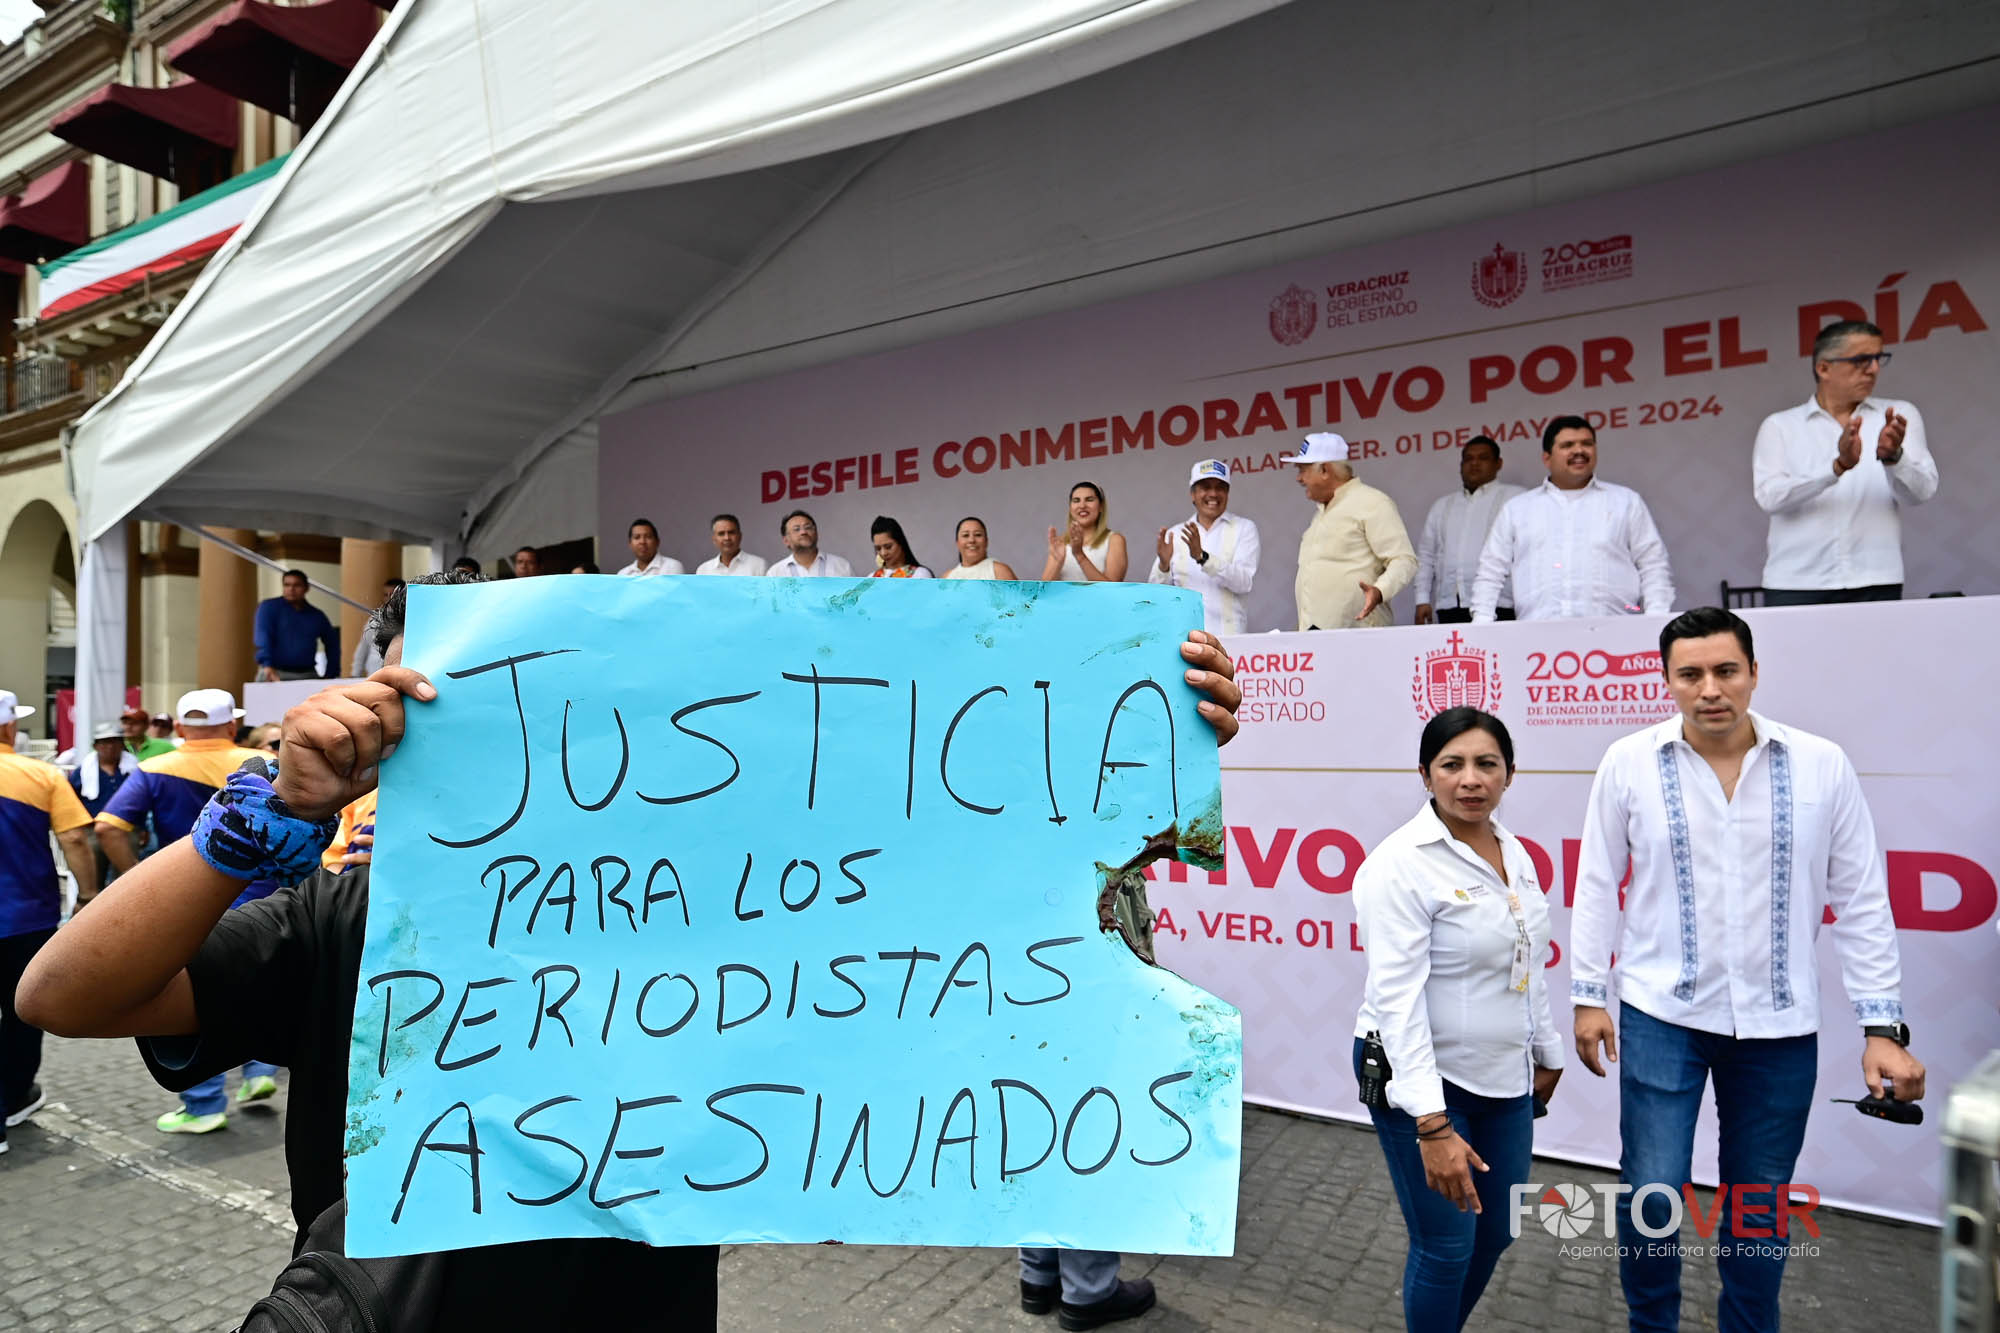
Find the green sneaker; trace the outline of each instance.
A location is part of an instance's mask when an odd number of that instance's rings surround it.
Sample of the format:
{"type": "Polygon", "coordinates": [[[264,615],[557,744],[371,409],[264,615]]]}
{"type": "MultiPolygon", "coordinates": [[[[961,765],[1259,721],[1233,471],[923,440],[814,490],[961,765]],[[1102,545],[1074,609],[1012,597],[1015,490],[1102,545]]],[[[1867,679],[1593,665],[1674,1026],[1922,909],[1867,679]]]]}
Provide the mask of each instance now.
{"type": "Polygon", "coordinates": [[[272,1076],[255,1076],[244,1079],[235,1099],[240,1105],[271,1098],[279,1090],[276,1081],[272,1076]]]}
{"type": "Polygon", "coordinates": [[[226,1114],[221,1112],[204,1115],[195,1115],[181,1107],[161,1117],[156,1121],[156,1127],[160,1132],[174,1134],[204,1134],[225,1128],[227,1124],[226,1114]]]}

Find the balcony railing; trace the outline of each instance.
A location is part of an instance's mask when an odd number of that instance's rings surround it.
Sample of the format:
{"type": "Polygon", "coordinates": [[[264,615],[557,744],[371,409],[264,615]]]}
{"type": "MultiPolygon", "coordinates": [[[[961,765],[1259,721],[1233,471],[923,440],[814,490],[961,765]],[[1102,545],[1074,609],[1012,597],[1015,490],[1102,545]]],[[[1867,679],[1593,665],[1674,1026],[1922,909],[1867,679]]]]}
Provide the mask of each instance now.
{"type": "Polygon", "coordinates": [[[11,358],[4,363],[4,411],[8,414],[31,411],[48,405],[82,391],[72,362],[44,353],[11,358]]]}

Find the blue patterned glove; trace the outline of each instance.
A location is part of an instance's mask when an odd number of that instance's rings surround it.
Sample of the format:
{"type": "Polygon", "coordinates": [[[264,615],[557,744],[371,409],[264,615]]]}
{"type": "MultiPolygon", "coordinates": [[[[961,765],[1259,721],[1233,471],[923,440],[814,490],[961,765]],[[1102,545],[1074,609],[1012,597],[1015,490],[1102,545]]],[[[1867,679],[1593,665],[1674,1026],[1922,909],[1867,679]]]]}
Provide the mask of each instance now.
{"type": "Polygon", "coordinates": [[[298,884],[320,868],[320,857],[337,833],[338,818],[315,822],[297,818],[273,789],[276,767],[261,758],[246,761],[204,807],[189,835],[194,848],[209,865],[228,877],[252,881],[265,880],[284,885],[298,884]]]}

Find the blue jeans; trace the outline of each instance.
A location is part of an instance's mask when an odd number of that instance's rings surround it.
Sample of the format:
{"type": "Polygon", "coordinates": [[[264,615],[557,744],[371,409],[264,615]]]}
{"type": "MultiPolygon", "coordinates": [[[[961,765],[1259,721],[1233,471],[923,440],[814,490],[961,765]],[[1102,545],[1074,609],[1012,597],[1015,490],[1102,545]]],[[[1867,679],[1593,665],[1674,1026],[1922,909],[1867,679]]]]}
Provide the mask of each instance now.
{"type": "MultiPolygon", "coordinates": [[[[1720,1178],[1726,1185],[1754,1187],[1743,1195],[1744,1215],[1731,1199],[1715,1232],[1721,1288],[1718,1312],[1719,1333],[1761,1333],[1779,1328],[1778,1295],[1784,1272],[1786,1235],[1770,1235],[1780,1224],[1782,1201],[1771,1187],[1790,1183],[1803,1140],[1817,1073],[1816,1035],[1771,1039],[1743,1039],[1691,1029],[1660,1020],[1628,1004],[1620,1004],[1621,1181],[1635,1189],[1653,1182],[1678,1192],[1689,1179],[1697,1118],[1707,1080],[1713,1077],[1718,1125],[1720,1178]],[[1746,1231],[1762,1231],[1765,1238],[1739,1237],[1734,1226],[1739,1217],[1746,1231]]],[[[1633,1226],[1630,1191],[1623,1193],[1617,1206],[1621,1277],[1632,1331],[1671,1333],[1679,1328],[1681,1258],[1675,1236],[1648,1238],[1633,1226]]],[[[1672,1216],[1670,1201],[1653,1193],[1641,1205],[1641,1219],[1657,1233],[1672,1216]]]]}
{"type": "MultiPolygon", "coordinates": [[[[1447,1112],[1455,1128],[1490,1169],[1473,1174],[1482,1213],[1466,1212],[1428,1186],[1413,1116],[1393,1107],[1369,1108],[1410,1238],[1402,1292],[1406,1327],[1413,1333],[1453,1333],[1462,1328],[1491,1277],[1502,1251],[1510,1244],[1510,1189],[1529,1177],[1533,1136],[1532,1095],[1494,1098],[1473,1094],[1448,1081],[1443,1083],[1447,1112]]],[[[1353,1042],[1357,1079],[1364,1042],[1353,1042]]]]}
{"type": "Polygon", "coordinates": [[[1089,1250],[1022,1247],[1019,1251],[1021,1279],[1025,1282],[1039,1286],[1060,1285],[1062,1302],[1075,1306],[1095,1304],[1109,1298],[1117,1289],[1121,1257],[1120,1253],[1089,1250]]]}
{"type": "MultiPolygon", "coordinates": [[[[227,1100],[224,1075],[219,1074],[182,1092],[183,1105],[190,1114],[199,1116],[218,1113],[226,1110],[227,1100]]],[[[278,1071],[278,1066],[262,1062],[252,1061],[244,1063],[241,1072],[245,1079],[263,1076],[274,1076],[278,1071]]]]}

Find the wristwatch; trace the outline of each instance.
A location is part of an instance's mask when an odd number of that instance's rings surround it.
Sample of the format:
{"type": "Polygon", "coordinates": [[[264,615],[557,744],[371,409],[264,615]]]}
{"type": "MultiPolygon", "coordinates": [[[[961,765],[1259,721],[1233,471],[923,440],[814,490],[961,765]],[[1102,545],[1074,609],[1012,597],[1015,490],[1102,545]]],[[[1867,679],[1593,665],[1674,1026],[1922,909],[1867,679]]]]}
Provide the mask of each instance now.
{"type": "Polygon", "coordinates": [[[1906,1048],[1910,1045],[1910,1030],[1906,1023],[1898,1022],[1893,1024],[1864,1026],[1863,1031],[1866,1037],[1881,1037],[1895,1042],[1898,1046],[1906,1048]]]}
{"type": "Polygon", "coordinates": [[[1205,566],[1209,558],[1209,552],[1203,551],[1200,555],[1196,557],[1196,563],[1201,566],[1205,566]]]}

